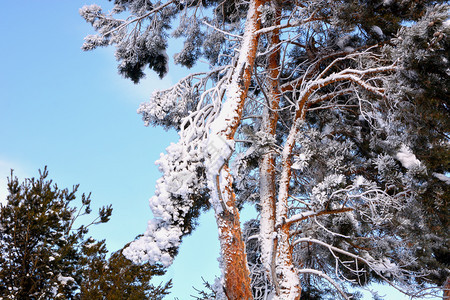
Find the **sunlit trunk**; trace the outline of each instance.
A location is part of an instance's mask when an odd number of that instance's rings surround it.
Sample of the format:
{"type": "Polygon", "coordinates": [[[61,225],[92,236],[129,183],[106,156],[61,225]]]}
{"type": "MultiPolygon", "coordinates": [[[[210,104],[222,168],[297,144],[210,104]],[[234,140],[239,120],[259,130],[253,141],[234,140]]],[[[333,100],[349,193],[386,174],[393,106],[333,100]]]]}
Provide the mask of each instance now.
{"type": "Polygon", "coordinates": [[[250,284],[250,273],[248,268],[244,242],[240,226],[239,212],[236,206],[235,195],[232,189],[232,177],[227,166],[223,166],[221,184],[223,198],[226,202],[227,209],[215,214],[219,232],[219,237],[222,255],[222,264],[225,281],[225,292],[228,299],[253,299],[250,284]]]}
{"type": "Polygon", "coordinates": [[[219,114],[211,126],[210,138],[213,144],[208,150],[211,157],[215,155],[214,150],[221,153],[218,157],[219,162],[209,161],[208,174],[212,192],[212,199],[216,214],[216,219],[218,226],[222,257],[222,267],[225,283],[225,292],[229,300],[241,300],[252,299],[250,280],[250,273],[248,267],[244,243],[240,226],[240,220],[232,185],[233,181],[228,165],[227,156],[231,155],[234,145],[234,136],[241,121],[244,106],[251,80],[259,38],[257,31],[260,29],[259,13],[258,9],[264,2],[256,0],[250,3],[246,22],[245,31],[239,52],[239,57],[233,72],[231,82],[227,87],[226,98],[219,114]],[[226,147],[230,147],[230,153],[227,152],[226,147]],[[213,142],[217,143],[215,148],[213,142]]]}

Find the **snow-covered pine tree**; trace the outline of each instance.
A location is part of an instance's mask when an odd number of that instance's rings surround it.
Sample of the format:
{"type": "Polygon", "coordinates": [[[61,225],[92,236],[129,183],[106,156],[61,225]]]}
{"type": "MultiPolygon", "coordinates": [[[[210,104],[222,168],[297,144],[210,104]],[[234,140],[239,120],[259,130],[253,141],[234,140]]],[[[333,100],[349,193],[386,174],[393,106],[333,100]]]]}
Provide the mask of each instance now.
{"type": "Polygon", "coordinates": [[[99,46],[115,45],[120,73],[136,82],[142,77],[146,65],[163,76],[167,68],[166,42],[170,36],[184,38],[184,47],[174,58],[175,62],[190,67],[202,57],[208,61],[209,69],[186,76],[170,89],[154,92],[149,102],[142,104],[138,110],[146,123],[176,129],[180,137],[178,143],[169,146],[158,162],[163,176],[158,182],[156,195],[149,200],[154,217],[144,235],[125,250],[124,254],[137,261],[171,263],[183,236],[190,233],[201,210],[211,206],[215,211],[221,245],[223,284],[215,295],[235,299],[273,299],[326,298],[334,288],[344,298],[350,297],[350,287],[384,281],[412,296],[436,293],[448,275],[448,183],[448,54],[449,8],[445,1],[368,1],[364,0],[266,1],[259,0],[183,1],[116,0],[111,11],[106,13],[97,5],[85,6],[79,12],[99,33],[86,38],[84,49],[89,50],[99,46]],[[244,202],[254,204],[259,212],[258,220],[248,224],[242,234],[238,211],[244,202]]]}

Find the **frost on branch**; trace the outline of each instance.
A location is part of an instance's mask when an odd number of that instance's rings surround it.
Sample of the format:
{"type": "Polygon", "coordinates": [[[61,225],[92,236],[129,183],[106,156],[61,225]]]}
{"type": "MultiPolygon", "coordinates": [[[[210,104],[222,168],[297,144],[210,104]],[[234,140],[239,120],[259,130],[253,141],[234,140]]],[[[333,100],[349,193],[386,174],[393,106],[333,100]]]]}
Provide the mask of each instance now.
{"type": "Polygon", "coordinates": [[[183,36],[186,38],[184,42],[183,49],[178,53],[174,55],[174,63],[182,65],[191,68],[202,54],[200,49],[203,43],[204,37],[203,33],[200,29],[200,24],[198,18],[188,18],[191,16],[183,15],[182,14],[179,27],[171,34],[175,37],[183,36]]]}
{"type": "Polygon", "coordinates": [[[149,102],[141,103],[137,112],[141,114],[145,125],[161,126],[167,129],[172,128],[177,130],[196,131],[204,131],[202,122],[207,118],[212,111],[213,107],[209,106],[215,96],[216,90],[208,90],[208,84],[223,72],[222,67],[208,72],[191,74],[181,80],[169,89],[156,91],[152,95],[149,102]],[[183,121],[185,126],[180,128],[183,121]],[[196,126],[200,127],[198,129],[194,128],[196,126]]]}
{"type": "MultiPolygon", "coordinates": [[[[418,200],[418,196],[423,190],[424,184],[420,177],[427,174],[427,170],[405,146],[404,128],[398,121],[388,122],[394,115],[384,112],[388,104],[370,105],[361,98],[347,99],[347,109],[312,110],[299,131],[293,153],[293,184],[290,189],[291,193],[289,217],[286,222],[290,223],[295,246],[293,253],[295,262],[300,268],[315,269],[328,261],[330,269],[320,269],[337,282],[346,281],[361,285],[366,285],[366,278],[373,277],[397,283],[406,289],[409,276],[425,277],[430,270],[419,270],[416,257],[419,250],[425,248],[420,241],[421,247],[407,239],[397,239],[394,235],[403,236],[415,226],[426,228],[425,207],[418,200]],[[351,100],[362,103],[362,116],[355,118],[351,111],[351,100]],[[333,260],[336,264],[336,269],[330,265],[333,260]],[[414,168],[405,168],[404,163],[413,163],[407,167],[414,168]]],[[[302,284],[305,293],[315,293],[316,286],[323,281],[306,269],[302,284]]],[[[436,245],[444,241],[436,235],[430,233],[425,239],[436,245]]]]}
{"type": "Polygon", "coordinates": [[[149,261],[153,263],[159,262],[168,267],[177,253],[182,237],[192,231],[196,224],[196,219],[202,210],[209,206],[204,175],[203,148],[181,143],[172,144],[166,149],[167,153],[161,155],[160,159],[156,162],[163,175],[157,182],[155,195],[148,201],[154,218],[150,220],[146,231],[139,239],[131,243],[129,247],[124,250],[124,255],[135,262],[149,261]]]}
{"type": "Polygon", "coordinates": [[[167,91],[155,91],[152,96],[149,102],[141,103],[137,113],[142,114],[142,118],[146,126],[150,125],[159,125],[167,128],[172,128],[179,129],[182,119],[187,116],[190,111],[195,108],[197,100],[192,90],[179,82],[178,86],[167,91]]]}
{"type": "Polygon", "coordinates": [[[165,76],[168,70],[168,58],[166,53],[167,43],[167,35],[166,31],[169,27],[168,22],[173,18],[174,14],[173,10],[169,7],[162,7],[156,11],[153,11],[153,5],[149,3],[144,5],[139,1],[130,1],[132,2],[117,3],[110,13],[106,13],[97,5],[87,5],[80,9],[80,14],[85,20],[91,24],[98,34],[86,36],[82,49],[85,50],[92,50],[98,47],[112,45],[116,45],[116,49],[115,56],[119,63],[118,68],[119,73],[136,83],[145,76],[144,69],[148,67],[155,71],[161,77],[165,76]],[[117,14],[122,13],[125,9],[129,9],[130,17],[125,20],[116,18],[117,14]]]}
{"type": "Polygon", "coordinates": [[[137,263],[139,263],[147,261],[151,263],[160,263],[166,267],[172,264],[173,257],[181,241],[182,231],[176,226],[169,226],[162,221],[155,219],[149,221],[147,229],[143,236],[139,237],[137,240],[132,242],[129,247],[125,248],[123,254],[129,259],[137,263]]]}
{"type": "Polygon", "coordinates": [[[215,156],[207,158],[208,152],[217,153],[227,148],[220,144],[207,142],[208,138],[207,124],[214,119],[214,100],[217,96],[218,89],[208,89],[208,81],[215,79],[216,74],[222,72],[221,68],[210,72],[193,74],[182,79],[170,89],[155,92],[148,103],[142,103],[137,113],[142,113],[145,124],[160,125],[178,130],[180,138],[177,144],[171,144],[157,162],[163,176],[158,180],[155,196],[150,199],[150,207],[155,219],[150,222],[148,228],[143,237],[132,243],[125,253],[129,257],[135,260],[164,261],[164,265],[169,265],[177,252],[177,248],[183,236],[190,233],[196,225],[196,220],[202,209],[208,208],[211,202],[209,198],[209,192],[206,180],[206,173],[205,164],[207,159],[219,159],[215,156]],[[164,238],[167,232],[172,240],[168,243],[164,238]],[[157,247],[161,252],[156,251],[157,247]]]}

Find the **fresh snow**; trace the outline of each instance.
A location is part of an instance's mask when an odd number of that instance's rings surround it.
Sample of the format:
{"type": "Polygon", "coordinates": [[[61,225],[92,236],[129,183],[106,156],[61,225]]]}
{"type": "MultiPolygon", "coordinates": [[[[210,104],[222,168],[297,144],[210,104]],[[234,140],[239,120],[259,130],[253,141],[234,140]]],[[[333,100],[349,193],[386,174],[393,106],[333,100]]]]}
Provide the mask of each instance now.
{"type": "Polygon", "coordinates": [[[380,27],[376,26],[372,26],[372,30],[376,33],[381,37],[385,36],[384,35],[384,34],[380,27]]]}
{"type": "Polygon", "coordinates": [[[355,187],[359,187],[364,184],[366,180],[365,179],[363,176],[360,175],[356,176],[356,177],[354,181],[354,185],[355,187]]]}
{"type": "MultiPolygon", "coordinates": [[[[254,143],[244,152],[247,142],[242,148],[235,145],[234,136],[239,125],[245,125],[259,113],[257,103],[255,109],[243,106],[245,90],[242,83],[247,70],[254,69],[255,34],[269,33],[276,27],[266,23],[261,30],[256,21],[255,4],[260,12],[262,22],[269,21],[275,11],[274,7],[252,1],[249,9],[244,36],[237,39],[241,44],[234,45],[237,61],[222,68],[223,72],[190,74],[170,89],[155,92],[148,103],[142,104],[138,110],[147,125],[161,125],[179,130],[180,141],[170,145],[157,163],[163,175],[157,182],[155,195],[149,200],[154,219],[149,221],[146,233],[124,250],[124,255],[136,262],[148,261],[169,266],[174,258],[168,252],[180,245],[183,235],[182,228],[194,203],[193,197],[208,186],[210,201],[215,211],[222,245],[227,245],[236,236],[224,229],[228,224],[222,217],[221,211],[235,208],[229,207],[234,185],[245,190],[248,179],[241,170],[247,158],[257,157],[272,144],[281,147],[270,147],[277,152],[275,185],[267,173],[268,164],[259,166],[259,195],[270,205],[261,205],[259,233],[250,232],[250,237],[258,236],[262,265],[257,267],[277,274],[264,274],[264,278],[274,277],[284,292],[272,299],[296,299],[300,284],[298,272],[313,274],[327,279],[339,289],[325,273],[317,270],[299,269],[290,256],[291,246],[303,242],[316,243],[332,253],[337,252],[357,261],[360,257],[347,250],[347,246],[340,249],[318,239],[329,236],[351,237],[335,232],[334,225],[351,224],[355,233],[360,234],[364,225],[374,226],[374,231],[388,221],[401,196],[391,196],[356,170],[342,166],[355,149],[352,143],[342,143],[334,140],[336,125],[332,121],[320,131],[316,130],[321,144],[326,145],[326,153],[319,153],[314,144],[304,141],[305,130],[301,125],[309,103],[325,102],[320,108],[334,107],[335,102],[327,102],[325,87],[337,87],[334,97],[353,91],[351,87],[343,89],[349,82],[383,97],[383,78],[371,75],[394,71],[395,65],[366,65],[366,56],[370,56],[370,49],[362,52],[352,48],[352,36],[339,33],[336,44],[344,52],[330,66],[317,74],[298,68],[296,72],[305,72],[302,77],[291,75],[293,80],[285,84],[297,89],[299,101],[292,101],[296,116],[284,144],[269,138],[256,126],[250,131],[248,143],[254,143]],[[332,220],[337,224],[323,224],[318,212],[342,207],[352,208],[354,212],[338,214],[332,220]],[[305,192],[292,189],[293,175],[306,178],[313,177],[306,185],[305,192]],[[349,67],[337,68],[340,60],[356,60],[355,69],[349,67]],[[288,225],[304,220],[301,231],[293,228],[282,228],[286,221],[288,225]],[[315,175],[313,165],[324,160],[323,174],[315,175]],[[318,240],[304,237],[309,230],[318,240]],[[219,79],[211,84],[210,76],[214,73],[219,79]],[[370,78],[380,78],[380,84],[374,82],[370,78]],[[228,170],[230,159],[233,172],[228,170]],[[272,203],[272,197],[278,198],[272,203]]],[[[409,147],[401,144],[400,150],[392,155],[392,148],[366,163],[375,162],[381,177],[403,166],[399,173],[419,167],[425,169],[409,147]]],[[[386,275],[401,279],[400,269],[394,262],[379,256],[377,250],[402,245],[382,236],[373,249],[359,253],[369,266],[381,276],[386,275]]],[[[390,130],[389,118],[380,112],[379,102],[369,103],[361,97],[359,120],[390,130]]],[[[236,253],[228,251],[223,246],[221,262],[223,273],[229,272],[228,266],[236,253]]],[[[285,24],[293,27],[301,25],[308,10],[302,13],[285,24]]],[[[432,173],[436,178],[450,184],[450,179],[446,174],[432,173]]],[[[384,37],[382,29],[377,26],[371,26],[372,34],[384,37]]],[[[95,13],[100,7],[92,6],[82,10],[86,14],[95,13]]],[[[268,55],[274,49],[269,46],[257,59],[268,55]]],[[[90,44],[100,44],[103,40],[94,35],[90,44]]],[[[394,0],[382,0],[383,6],[392,5],[394,0]]],[[[347,264],[336,256],[336,264],[347,264]]],[[[86,19],[96,20],[95,15],[86,15],[86,19]]],[[[167,58],[167,53],[162,50],[157,53],[167,58]]],[[[362,129],[356,133],[359,140],[363,133],[362,129]]],[[[302,250],[294,253],[301,260],[302,250]]],[[[397,140],[389,147],[399,147],[397,140]]],[[[443,26],[450,26],[448,19],[443,26]]],[[[238,37],[230,32],[230,38],[238,37]]],[[[258,95],[253,95],[258,103],[258,95]]],[[[237,188],[237,196],[242,196],[237,188]]],[[[227,32],[218,30],[222,35],[227,32]]]]}
{"type": "Polygon", "coordinates": [[[446,176],[445,174],[437,173],[433,173],[433,176],[446,183],[446,184],[450,184],[450,177],[446,176]]]}
{"type": "Polygon", "coordinates": [[[400,150],[395,156],[405,168],[409,169],[420,166],[420,162],[408,147],[404,145],[403,144],[400,150]]]}
{"type": "Polygon", "coordinates": [[[447,20],[443,22],[443,26],[446,28],[449,28],[450,26],[450,19],[447,19],[447,20]]]}
{"type": "Polygon", "coordinates": [[[129,247],[125,248],[123,252],[126,257],[135,262],[140,263],[138,262],[148,261],[151,263],[155,263],[159,262],[166,267],[171,266],[173,259],[166,251],[174,247],[178,247],[180,243],[180,238],[182,234],[180,228],[173,226],[165,226],[161,220],[153,219],[149,221],[147,230],[143,236],[137,240],[132,242],[129,247]]]}
{"type": "Polygon", "coordinates": [[[68,276],[69,277],[64,276],[63,277],[60,273],[57,278],[57,280],[63,284],[64,285],[65,285],[70,281],[75,281],[72,277],[68,276]]]}

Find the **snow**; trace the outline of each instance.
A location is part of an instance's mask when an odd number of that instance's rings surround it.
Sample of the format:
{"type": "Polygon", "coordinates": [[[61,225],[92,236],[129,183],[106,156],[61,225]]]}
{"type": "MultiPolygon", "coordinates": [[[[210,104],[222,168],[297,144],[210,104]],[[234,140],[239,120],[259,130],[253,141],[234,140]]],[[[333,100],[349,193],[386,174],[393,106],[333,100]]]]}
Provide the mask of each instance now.
{"type": "Polygon", "coordinates": [[[433,176],[446,183],[446,184],[450,184],[450,177],[446,176],[445,174],[437,173],[433,173],[433,176]]]}
{"type": "Polygon", "coordinates": [[[447,20],[443,22],[443,26],[446,28],[449,28],[450,26],[450,19],[447,19],[447,20]]]}
{"type": "MultiPolygon", "coordinates": [[[[248,18],[241,49],[237,51],[240,57],[235,66],[231,83],[227,85],[225,103],[222,97],[223,85],[218,85],[218,92],[212,96],[200,89],[198,93],[203,93],[197,109],[206,103],[212,108],[205,111],[205,120],[201,119],[199,111],[192,113],[188,110],[195,108],[186,105],[190,100],[186,95],[191,87],[179,85],[171,92],[163,91],[154,93],[150,103],[142,104],[138,112],[149,116],[145,123],[167,124],[165,120],[171,119],[171,124],[180,125],[180,142],[170,145],[157,163],[163,175],[157,182],[156,193],[148,202],[155,219],[149,221],[146,233],[124,250],[124,255],[136,262],[148,261],[152,263],[159,262],[168,267],[174,258],[168,252],[180,245],[183,234],[184,217],[192,206],[189,194],[196,192],[193,187],[198,186],[200,181],[195,174],[197,163],[205,164],[207,181],[216,215],[224,208],[231,194],[232,178],[226,164],[236,149],[233,137],[242,113],[244,89],[242,83],[247,70],[253,68],[253,63],[250,59],[255,47],[252,35],[255,31],[254,22],[248,18]],[[197,149],[201,154],[194,154],[190,152],[191,147],[197,149]],[[213,98],[220,94],[218,100],[213,98]]],[[[290,168],[303,171],[307,168],[313,154],[308,152],[303,145],[297,149],[296,135],[299,119],[289,133],[282,155],[282,160],[275,163],[282,166],[281,176],[278,168],[279,197],[276,210],[278,223],[299,221],[314,216],[316,209],[333,209],[337,204],[330,202],[338,198],[331,192],[341,187],[338,192],[343,195],[347,190],[348,204],[357,198],[376,208],[381,197],[374,191],[360,192],[371,183],[361,176],[356,176],[353,181],[353,186],[348,186],[347,178],[337,167],[352,148],[347,147],[329,158],[324,155],[326,163],[335,174],[327,171],[311,188],[311,211],[305,211],[306,207],[288,212],[291,181],[290,168]],[[290,165],[293,154],[294,164],[290,165]],[[351,194],[359,191],[360,195],[351,194]],[[377,194],[373,199],[371,194],[377,194]],[[343,190],[344,183],[347,188],[343,190]]],[[[266,205],[261,210],[260,237],[262,262],[267,271],[272,265],[274,239],[278,238],[279,245],[277,261],[277,271],[283,288],[292,290],[291,296],[295,298],[299,277],[296,270],[292,268],[289,255],[289,234],[285,232],[275,232],[274,209],[266,205]]],[[[303,84],[302,96],[308,97],[309,93],[336,81],[350,80],[373,92],[377,90],[361,78],[366,74],[381,72],[383,67],[365,71],[349,69],[326,76],[326,72],[321,75],[318,80],[303,84]]],[[[408,147],[403,145],[400,151],[393,156],[407,169],[420,166],[420,162],[408,147]]],[[[375,266],[380,273],[387,274],[395,271],[396,266],[386,259],[375,266]]],[[[350,52],[355,50],[348,47],[350,35],[341,38],[337,43],[340,48],[350,52]]],[[[227,253],[222,247],[223,265],[229,263],[235,253],[227,253]]],[[[229,232],[220,237],[222,244],[230,243],[234,236],[229,232]]],[[[325,126],[321,134],[325,137],[333,132],[334,124],[325,126]]],[[[245,153],[232,158],[237,162],[259,147],[254,146],[245,153]]],[[[270,186],[266,186],[260,193],[262,200],[270,196],[270,186]]],[[[262,19],[270,14],[269,6],[262,6],[257,10],[263,13],[262,19]]],[[[380,36],[385,36],[379,26],[372,26],[372,32],[380,36]]],[[[435,177],[448,183],[450,178],[443,174],[433,173],[435,177]]],[[[270,179],[260,175],[260,183],[272,183],[270,179]]],[[[332,146],[332,136],[321,141],[332,146]]],[[[351,215],[347,218],[356,224],[358,220],[355,216],[351,215]]],[[[251,1],[249,16],[255,15],[251,1]]],[[[318,271],[302,270],[318,275],[323,275],[318,271]]],[[[383,0],[384,5],[390,5],[393,0],[383,0]]],[[[393,165],[400,166],[390,155],[393,165]]],[[[219,219],[219,230],[225,223],[219,219]]],[[[266,166],[260,169],[264,175],[266,166]]],[[[366,119],[362,113],[359,120],[366,119]]],[[[165,51],[161,55],[167,58],[165,51]]]]}
{"type": "Polygon", "coordinates": [[[164,224],[161,220],[153,219],[148,222],[148,226],[147,230],[142,237],[137,240],[132,242],[129,247],[124,249],[123,254],[129,259],[137,263],[148,261],[151,263],[155,263],[159,262],[166,267],[171,266],[173,259],[167,251],[171,248],[180,246],[180,238],[182,234],[181,229],[175,226],[164,224]]]}
{"type": "Polygon", "coordinates": [[[384,34],[380,27],[374,25],[371,29],[377,34],[381,37],[385,36],[384,35],[384,34]]]}
{"type": "MultiPolygon", "coordinates": [[[[148,201],[155,219],[150,220],[146,231],[143,236],[130,244],[123,252],[126,257],[136,262],[149,261],[153,263],[159,262],[168,267],[173,259],[168,251],[179,246],[183,232],[184,218],[192,206],[193,202],[189,197],[195,189],[199,189],[204,182],[197,178],[198,168],[206,167],[212,201],[217,213],[222,208],[218,199],[229,195],[218,195],[220,191],[224,192],[223,185],[228,185],[230,177],[221,171],[234,151],[235,145],[234,139],[230,138],[236,119],[242,107],[241,98],[242,90],[240,85],[242,74],[234,71],[232,82],[226,88],[227,99],[225,103],[218,103],[216,108],[219,113],[213,119],[210,127],[199,133],[198,128],[192,131],[190,127],[180,131],[180,139],[178,143],[170,145],[156,163],[163,175],[157,182],[155,195],[148,201]],[[216,178],[223,186],[218,190],[216,185],[216,178]]],[[[138,113],[142,113],[147,126],[153,122],[167,125],[166,118],[170,118],[172,124],[176,124],[184,118],[196,118],[187,110],[186,101],[181,95],[191,87],[188,82],[183,81],[172,90],[162,91],[153,93],[150,103],[145,103],[140,106],[138,113]],[[189,84],[185,88],[184,83],[189,84]]],[[[248,63],[249,52],[252,46],[253,25],[250,21],[244,37],[239,61],[235,70],[245,70],[248,63]]],[[[253,16],[255,8],[251,8],[248,14],[253,16]]]]}
{"type": "Polygon", "coordinates": [[[228,140],[222,136],[216,133],[216,134],[212,133],[209,137],[207,144],[207,150],[209,157],[207,160],[208,172],[213,175],[217,175],[224,164],[228,159],[234,151],[235,144],[234,140],[228,140]]]}
{"type": "Polygon", "coordinates": [[[165,49],[162,50],[160,50],[159,54],[164,57],[165,57],[165,71],[163,75],[164,78],[168,73],[169,71],[169,57],[165,49]]]}
{"type": "Polygon", "coordinates": [[[64,285],[65,285],[70,281],[75,281],[72,277],[68,276],[69,277],[64,276],[63,277],[60,273],[57,278],[58,281],[64,285]]]}
{"type": "Polygon", "coordinates": [[[286,221],[287,223],[299,221],[315,215],[317,213],[313,211],[307,211],[299,214],[297,214],[291,217],[286,221]]]}
{"type": "Polygon", "coordinates": [[[94,22],[98,14],[101,13],[102,10],[100,6],[96,4],[91,4],[93,5],[86,5],[79,9],[79,12],[81,16],[85,18],[87,22],[94,22]]]}
{"type": "Polygon", "coordinates": [[[357,175],[354,181],[354,186],[357,187],[358,187],[364,184],[366,180],[365,179],[363,176],[358,175],[358,177],[357,175]]]}
{"type": "Polygon", "coordinates": [[[262,5],[258,7],[258,10],[261,14],[261,21],[263,24],[266,23],[270,22],[271,19],[276,13],[274,8],[266,3],[267,4],[262,5]]]}
{"type": "Polygon", "coordinates": [[[267,272],[271,269],[273,249],[273,242],[276,237],[276,233],[274,230],[275,226],[273,204],[274,191],[272,189],[272,177],[269,172],[270,166],[270,157],[266,155],[263,159],[261,166],[260,179],[260,196],[261,210],[259,239],[261,246],[261,259],[263,266],[267,272]]]}
{"type": "Polygon", "coordinates": [[[186,215],[194,203],[188,196],[193,193],[193,188],[200,188],[203,183],[195,176],[197,168],[201,165],[201,160],[199,156],[202,149],[186,146],[181,138],[177,144],[172,143],[166,150],[167,154],[161,154],[160,158],[156,163],[163,174],[163,176],[157,181],[155,195],[149,199],[149,205],[152,211],[154,219],[149,221],[146,232],[139,239],[132,242],[123,252],[126,257],[135,262],[149,261],[152,263],[160,262],[167,267],[172,264],[173,258],[169,253],[170,250],[179,246],[183,235],[182,228],[184,224],[186,215]]]}
{"type": "Polygon", "coordinates": [[[231,184],[228,179],[225,173],[221,171],[235,149],[235,143],[232,137],[240,117],[243,105],[241,97],[244,92],[242,84],[243,76],[249,66],[253,64],[248,59],[254,56],[250,54],[256,47],[255,38],[255,34],[257,23],[255,16],[256,12],[254,5],[250,5],[244,34],[239,52],[239,58],[233,72],[231,81],[226,88],[226,101],[220,106],[220,110],[216,119],[210,124],[210,132],[206,144],[206,148],[208,155],[205,165],[206,165],[208,186],[211,191],[211,202],[217,214],[222,210],[221,204],[225,204],[220,200],[223,196],[226,200],[228,195],[220,195],[219,193],[224,192],[227,184],[231,184]],[[216,184],[220,184],[219,189],[216,184]]]}
{"type": "Polygon", "coordinates": [[[395,156],[405,168],[409,169],[420,166],[420,162],[408,147],[404,145],[403,144],[400,150],[395,156]]]}
{"type": "Polygon", "coordinates": [[[91,248],[97,245],[97,243],[93,242],[95,243],[86,244],[85,247],[86,248],[91,248]]]}
{"type": "Polygon", "coordinates": [[[52,295],[56,297],[56,296],[58,292],[58,288],[56,286],[52,286],[51,291],[52,295]]]}
{"type": "Polygon", "coordinates": [[[312,152],[308,150],[306,151],[301,153],[297,156],[294,157],[294,162],[292,166],[292,169],[303,171],[309,165],[309,161],[312,155],[312,152]]]}
{"type": "Polygon", "coordinates": [[[382,261],[378,261],[373,263],[371,267],[376,271],[379,272],[385,276],[389,277],[399,272],[398,267],[397,265],[393,263],[388,259],[387,258],[383,258],[382,261]]]}

